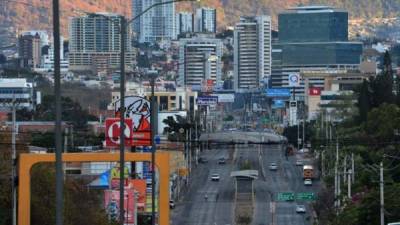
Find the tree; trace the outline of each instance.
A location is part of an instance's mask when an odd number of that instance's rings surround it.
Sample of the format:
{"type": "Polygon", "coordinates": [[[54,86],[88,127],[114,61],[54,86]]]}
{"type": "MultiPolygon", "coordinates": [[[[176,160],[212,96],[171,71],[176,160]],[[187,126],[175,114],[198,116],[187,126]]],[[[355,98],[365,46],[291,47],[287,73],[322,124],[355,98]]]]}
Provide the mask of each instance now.
{"type": "Polygon", "coordinates": [[[384,103],[390,103],[388,104],[394,103],[393,86],[393,70],[392,70],[390,54],[387,51],[384,56],[383,67],[383,72],[374,79],[373,78],[371,82],[372,86],[371,86],[373,91],[372,92],[373,101],[372,102],[374,107],[378,107],[380,105],[384,103]]]}
{"type": "Polygon", "coordinates": [[[359,123],[367,121],[368,112],[369,112],[371,105],[371,95],[369,86],[369,82],[366,80],[365,79],[361,85],[358,96],[358,104],[357,104],[359,112],[359,123]]]}

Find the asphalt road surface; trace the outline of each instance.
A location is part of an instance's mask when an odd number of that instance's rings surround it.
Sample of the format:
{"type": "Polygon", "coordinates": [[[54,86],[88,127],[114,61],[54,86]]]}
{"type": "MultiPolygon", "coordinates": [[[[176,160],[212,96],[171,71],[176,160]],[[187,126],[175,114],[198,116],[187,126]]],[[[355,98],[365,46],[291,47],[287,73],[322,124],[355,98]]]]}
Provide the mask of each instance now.
{"type": "Polygon", "coordinates": [[[309,161],[309,159],[304,159],[302,154],[296,155],[286,158],[280,145],[262,145],[260,162],[263,177],[256,181],[255,185],[256,189],[256,212],[253,221],[253,225],[306,225],[311,224],[310,217],[311,209],[309,206],[310,202],[303,201],[283,202],[277,201],[277,196],[279,192],[290,192],[294,193],[305,192],[314,192],[318,191],[319,181],[314,181],[312,186],[304,186],[302,175],[302,167],[295,165],[296,160],[309,161]],[[306,214],[298,214],[295,210],[297,204],[301,204],[306,206],[306,214]],[[278,167],[277,171],[270,171],[268,168],[271,162],[277,163],[278,167]]]}
{"type": "Polygon", "coordinates": [[[279,192],[312,192],[316,193],[318,189],[319,183],[314,181],[312,186],[304,186],[302,175],[302,167],[295,165],[296,160],[308,161],[301,155],[296,155],[286,158],[282,150],[282,145],[237,145],[235,149],[231,146],[215,146],[210,150],[206,150],[200,155],[208,160],[208,163],[203,164],[199,164],[193,173],[190,187],[184,197],[171,212],[172,217],[171,222],[172,225],[224,225],[233,224],[234,216],[234,184],[233,180],[230,176],[231,171],[239,170],[241,166],[246,162],[250,162],[251,168],[259,171],[259,179],[254,182],[255,199],[252,225],[311,225],[310,216],[311,209],[308,202],[303,201],[283,202],[277,202],[277,196],[279,192]],[[299,214],[295,212],[296,204],[302,204],[306,206],[306,214],[299,214]],[[220,182],[212,181],[210,178],[212,173],[218,173],[221,178],[220,182]],[[277,163],[278,167],[278,171],[270,171],[268,168],[271,162],[277,163]],[[218,165],[218,159],[222,157],[228,159],[225,165],[218,165]],[[208,200],[203,199],[206,194],[208,196],[208,200]]]}
{"type": "Polygon", "coordinates": [[[190,186],[186,194],[181,201],[177,203],[176,208],[171,211],[171,225],[227,225],[233,224],[233,213],[234,183],[232,178],[230,178],[230,174],[234,167],[232,158],[233,152],[232,148],[229,146],[214,146],[212,149],[203,151],[200,156],[208,160],[208,163],[200,164],[194,169],[190,186]],[[214,173],[218,173],[220,177],[220,181],[211,181],[210,176],[214,173]],[[222,157],[226,159],[226,164],[218,165],[218,159],[222,157]],[[209,197],[206,201],[204,197],[206,195],[209,197]]]}

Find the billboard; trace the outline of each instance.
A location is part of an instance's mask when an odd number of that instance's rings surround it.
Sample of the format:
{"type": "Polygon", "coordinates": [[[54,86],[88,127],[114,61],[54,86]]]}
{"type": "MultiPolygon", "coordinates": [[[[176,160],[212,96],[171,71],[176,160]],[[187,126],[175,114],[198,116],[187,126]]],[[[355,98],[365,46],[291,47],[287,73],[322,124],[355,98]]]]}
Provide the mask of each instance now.
{"type": "Polygon", "coordinates": [[[288,75],[288,86],[292,87],[296,87],[300,85],[300,77],[299,73],[292,73],[288,75]]]}
{"type": "Polygon", "coordinates": [[[202,97],[198,97],[196,100],[197,105],[206,105],[204,106],[216,105],[218,102],[218,97],[216,96],[200,96],[202,97]]]}
{"type": "Polygon", "coordinates": [[[290,101],[289,106],[289,122],[290,126],[292,126],[297,125],[298,121],[297,120],[297,101],[290,101]]]}
{"type": "Polygon", "coordinates": [[[214,94],[211,96],[217,96],[218,98],[218,103],[233,103],[235,99],[235,95],[233,94],[214,94]]]}
{"type": "Polygon", "coordinates": [[[314,87],[310,87],[309,90],[309,95],[312,96],[320,96],[321,94],[321,88],[314,87]]]}
{"type": "MultiPolygon", "coordinates": [[[[120,202],[120,192],[117,190],[105,190],[104,197],[104,205],[107,213],[111,218],[112,219],[118,220],[119,218],[120,210],[119,206],[120,202]]],[[[133,224],[135,222],[134,219],[134,214],[135,216],[134,209],[134,193],[133,189],[126,189],[124,192],[124,209],[125,213],[124,218],[125,218],[125,222],[129,224],[133,224]]]]}
{"type": "MultiPolygon", "coordinates": [[[[120,119],[118,118],[107,118],[105,122],[105,128],[106,132],[105,133],[105,137],[106,141],[105,142],[107,147],[118,147],[120,144],[120,132],[121,134],[120,127],[120,119]]],[[[125,145],[129,146],[131,145],[132,135],[132,128],[133,124],[131,119],[125,119],[125,127],[124,131],[125,141],[125,145]]]]}
{"type": "Polygon", "coordinates": [[[137,198],[137,203],[138,211],[145,211],[146,207],[146,180],[140,179],[134,179],[130,181],[130,183],[131,187],[138,193],[137,198]]]}
{"type": "MultiPolygon", "coordinates": [[[[142,97],[136,96],[125,96],[125,100],[126,118],[132,119],[132,139],[131,146],[151,146],[151,139],[150,114],[151,116],[150,102],[146,99],[142,97]]],[[[116,117],[118,117],[120,110],[120,100],[115,101],[115,109],[116,117]]]]}
{"type": "Polygon", "coordinates": [[[279,88],[271,88],[266,90],[266,96],[269,97],[289,97],[291,96],[290,91],[289,89],[279,88]]]}

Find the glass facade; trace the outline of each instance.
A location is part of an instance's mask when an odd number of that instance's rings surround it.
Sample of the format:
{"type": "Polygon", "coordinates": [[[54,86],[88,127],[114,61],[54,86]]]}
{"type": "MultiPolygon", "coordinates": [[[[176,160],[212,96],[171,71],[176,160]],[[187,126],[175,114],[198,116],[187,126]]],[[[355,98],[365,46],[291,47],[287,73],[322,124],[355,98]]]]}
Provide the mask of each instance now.
{"type": "Polygon", "coordinates": [[[315,12],[311,10],[307,10],[303,12],[299,11],[283,13],[279,15],[279,38],[280,42],[319,42],[348,41],[348,13],[344,11],[322,10],[315,12]]]}
{"type": "Polygon", "coordinates": [[[326,42],[322,43],[309,43],[305,44],[303,43],[283,44],[279,46],[282,50],[282,66],[293,65],[321,65],[344,64],[359,64],[361,59],[360,58],[362,51],[362,43],[344,42],[326,42]]]}

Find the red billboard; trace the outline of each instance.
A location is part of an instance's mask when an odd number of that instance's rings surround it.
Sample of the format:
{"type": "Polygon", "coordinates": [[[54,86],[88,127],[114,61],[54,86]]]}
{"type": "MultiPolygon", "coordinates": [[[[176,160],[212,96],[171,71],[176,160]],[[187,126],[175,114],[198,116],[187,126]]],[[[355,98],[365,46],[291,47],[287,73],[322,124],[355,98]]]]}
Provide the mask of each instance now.
{"type": "Polygon", "coordinates": [[[146,203],[146,180],[144,179],[134,179],[130,181],[131,186],[137,193],[137,203],[138,211],[145,211],[146,203]]]}
{"type": "Polygon", "coordinates": [[[309,89],[309,95],[312,96],[317,96],[321,95],[321,88],[311,87],[309,89]]]}
{"type": "MultiPolygon", "coordinates": [[[[107,118],[105,122],[106,127],[105,131],[106,141],[106,146],[109,147],[118,147],[120,144],[120,119],[118,118],[107,118]]],[[[133,127],[132,119],[125,119],[125,128],[124,132],[125,136],[125,144],[126,146],[130,146],[132,142],[132,125],[133,127]]]]}
{"type": "MultiPolygon", "coordinates": [[[[119,205],[120,203],[120,192],[117,190],[105,190],[104,200],[104,204],[107,214],[113,219],[118,220],[120,211],[119,205]]],[[[126,225],[127,224],[133,224],[135,219],[134,216],[135,215],[134,210],[135,210],[134,205],[134,193],[133,189],[125,189],[124,194],[124,208],[125,214],[124,216],[126,225]]]]}

